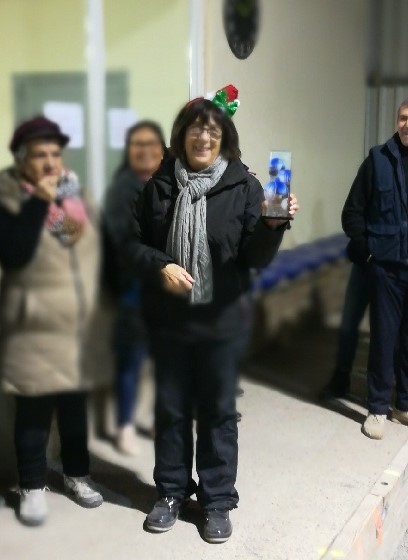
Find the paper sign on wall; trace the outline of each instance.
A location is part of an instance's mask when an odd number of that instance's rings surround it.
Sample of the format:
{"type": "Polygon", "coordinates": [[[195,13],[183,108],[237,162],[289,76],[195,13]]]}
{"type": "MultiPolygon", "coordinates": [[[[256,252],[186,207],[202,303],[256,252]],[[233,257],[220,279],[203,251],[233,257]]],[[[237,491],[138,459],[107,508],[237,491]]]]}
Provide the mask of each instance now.
{"type": "Polygon", "coordinates": [[[78,149],[84,147],[84,119],[83,108],[81,104],[64,102],[49,101],[44,104],[43,108],[43,112],[46,117],[55,122],[60,126],[62,131],[70,137],[69,148],[78,149]]]}
{"type": "Polygon", "coordinates": [[[138,119],[136,112],[132,109],[128,108],[112,108],[108,110],[109,148],[116,150],[123,149],[125,146],[125,138],[127,129],[136,123],[138,119]]]}

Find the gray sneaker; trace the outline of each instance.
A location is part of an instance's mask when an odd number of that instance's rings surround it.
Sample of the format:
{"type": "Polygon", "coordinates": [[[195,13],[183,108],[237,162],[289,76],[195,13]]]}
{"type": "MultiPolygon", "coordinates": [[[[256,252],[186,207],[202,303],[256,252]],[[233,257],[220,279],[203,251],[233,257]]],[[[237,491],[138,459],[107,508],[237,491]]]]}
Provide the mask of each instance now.
{"type": "Polygon", "coordinates": [[[67,492],[79,505],[85,508],[94,508],[99,507],[103,502],[103,496],[91,486],[91,480],[89,476],[83,477],[71,477],[64,475],[64,485],[67,492]]]}
{"type": "Polygon", "coordinates": [[[41,489],[20,489],[20,496],[19,519],[25,525],[32,527],[42,525],[47,518],[48,510],[45,496],[46,488],[41,489]]]}

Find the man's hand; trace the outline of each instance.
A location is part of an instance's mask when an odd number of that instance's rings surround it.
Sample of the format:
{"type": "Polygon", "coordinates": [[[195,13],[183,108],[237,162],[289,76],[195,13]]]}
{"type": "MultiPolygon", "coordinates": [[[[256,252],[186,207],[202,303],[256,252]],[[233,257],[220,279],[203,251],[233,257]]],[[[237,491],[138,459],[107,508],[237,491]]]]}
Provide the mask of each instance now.
{"type": "MultiPolygon", "coordinates": [[[[289,212],[288,212],[291,217],[294,217],[300,207],[299,206],[297,198],[294,194],[290,194],[289,208],[289,212]]],[[[281,219],[272,219],[264,218],[265,225],[271,229],[276,229],[281,226],[285,224],[289,220],[281,219]]],[[[262,205],[262,215],[267,212],[268,206],[268,202],[263,200],[262,205]]]]}
{"type": "Polygon", "coordinates": [[[161,271],[162,280],[164,289],[176,295],[184,295],[190,292],[193,286],[194,280],[185,269],[174,263],[170,263],[164,267],[161,271]]]}
{"type": "Polygon", "coordinates": [[[43,200],[48,202],[52,202],[56,198],[57,186],[59,181],[59,177],[55,175],[51,175],[43,178],[38,182],[34,191],[34,195],[43,200]]]}

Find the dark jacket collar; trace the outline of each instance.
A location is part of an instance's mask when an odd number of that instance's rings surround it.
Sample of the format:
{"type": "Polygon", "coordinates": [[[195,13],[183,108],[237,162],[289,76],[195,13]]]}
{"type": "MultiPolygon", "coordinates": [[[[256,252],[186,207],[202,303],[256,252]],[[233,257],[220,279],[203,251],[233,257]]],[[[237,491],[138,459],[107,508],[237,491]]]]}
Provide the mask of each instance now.
{"type": "MultiPolygon", "coordinates": [[[[243,164],[240,160],[234,160],[229,163],[223,175],[218,183],[210,192],[211,195],[225,188],[231,187],[244,181],[248,178],[248,167],[243,164]]],[[[175,177],[175,159],[167,159],[153,176],[152,179],[157,186],[162,185],[167,191],[169,187],[172,189],[177,189],[177,185],[175,177]]]]}
{"type": "Polygon", "coordinates": [[[393,157],[397,160],[399,161],[401,158],[401,152],[400,148],[401,144],[398,133],[396,132],[386,143],[385,145],[388,149],[393,157]]]}

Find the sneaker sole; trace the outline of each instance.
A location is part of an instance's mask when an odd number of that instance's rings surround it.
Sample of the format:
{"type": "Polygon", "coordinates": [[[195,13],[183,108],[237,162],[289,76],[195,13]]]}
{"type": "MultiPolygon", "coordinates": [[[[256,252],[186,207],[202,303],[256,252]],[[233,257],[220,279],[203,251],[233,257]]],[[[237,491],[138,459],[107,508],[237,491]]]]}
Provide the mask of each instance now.
{"type": "Polygon", "coordinates": [[[45,518],[33,520],[34,519],[27,519],[19,516],[18,518],[22,525],[23,525],[27,527],[38,527],[42,525],[46,522],[46,516],[45,518]]]}
{"type": "Polygon", "coordinates": [[[364,435],[370,439],[377,440],[382,440],[384,438],[385,434],[381,434],[380,436],[376,436],[368,433],[362,427],[361,431],[363,434],[364,435]]]}
{"type": "Polygon", "coordinates": [[[88,502],[82,501],[75,495],[75,493],[68,491],[67,493],[68,497],[78,505],[86,509],[91,509],[99,507],[103,504],[103,499],[92,502],[88,502]]]}
{"type": "Polygon", "coordinates": [[[215,538],[209,537],[204,537],[204,540],[209,543],[212,544],[220,544],[224,543],[228,541],[231,535],[230,536],[221,538],[219,537],[213,537],[215,538]]]}
{"type": "Polygon", "coordinates": [[[164,533],[170,531],[174,526],[177,521],[177,519],[172,525],[164,527],[162,526],[157,526],[149,524],[147,520],[145,525],[147,530],[153,533],[164,533]]]}

